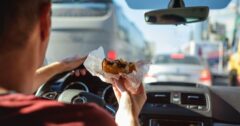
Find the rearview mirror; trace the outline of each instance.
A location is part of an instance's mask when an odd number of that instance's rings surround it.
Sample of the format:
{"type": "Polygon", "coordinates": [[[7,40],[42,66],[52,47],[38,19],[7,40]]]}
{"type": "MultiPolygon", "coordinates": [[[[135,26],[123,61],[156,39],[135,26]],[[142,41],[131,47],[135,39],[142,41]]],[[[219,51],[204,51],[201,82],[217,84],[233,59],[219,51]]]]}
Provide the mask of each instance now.
{"type": "Polygon", "coordinates": [[[154,24],[163,24],[167,25],[168,24],[177,25],[191,23],[203,21],[207,19],[209,12],[209,8],[207,7],[186,7],[182,8],[173,8],[158,10],[152,11],[145,13],[145,20],[147,23],[154,24]]]}

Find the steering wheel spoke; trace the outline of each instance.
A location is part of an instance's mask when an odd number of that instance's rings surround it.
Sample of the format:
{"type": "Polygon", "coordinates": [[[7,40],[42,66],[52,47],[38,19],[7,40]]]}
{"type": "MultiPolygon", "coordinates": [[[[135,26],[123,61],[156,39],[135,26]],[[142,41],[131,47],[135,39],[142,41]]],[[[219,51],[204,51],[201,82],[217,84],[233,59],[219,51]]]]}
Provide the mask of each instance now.
{"type": "Polygon", "coordinates": [[[60,95],[59,94],[58,101],[61,102],[72,104],[76,104],[91,103],[95,103],[99,105],[100,106],[104,107],[105,105],[105,101],[100,97],[92,93],[76,89],[66,89],[68,90],[64,90],[60,95]]]}

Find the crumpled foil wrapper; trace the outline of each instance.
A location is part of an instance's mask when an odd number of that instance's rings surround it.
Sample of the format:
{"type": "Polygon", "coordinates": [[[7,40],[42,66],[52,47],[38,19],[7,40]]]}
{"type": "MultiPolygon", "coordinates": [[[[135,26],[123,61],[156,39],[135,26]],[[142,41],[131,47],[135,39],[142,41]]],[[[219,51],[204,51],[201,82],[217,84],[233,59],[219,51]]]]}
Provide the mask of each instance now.
{"type": "Polygon", "coordinates": [[[87,58],[84,63],[85,68],[94,76],[95,76],[99,77],[102,81],[111,84],[113,84],[112,80],[114,79],[118,80],[121,77],[126,79],[127,80],[126,82],[128,87],[126,88],[132,93],[136,93],[142,82],[144,75],[148,72],[149,68],[149,63],[148,63],[144,61],[139,61],[135,62],[136,67],[136,71],[133,72],[129,74],[122,74],[124,73],[118,74],[112,74],[104,72],[102,68],[102,63],[105,58],[104,49],[101,47],[89,53],[88,57],[87,58]]]}

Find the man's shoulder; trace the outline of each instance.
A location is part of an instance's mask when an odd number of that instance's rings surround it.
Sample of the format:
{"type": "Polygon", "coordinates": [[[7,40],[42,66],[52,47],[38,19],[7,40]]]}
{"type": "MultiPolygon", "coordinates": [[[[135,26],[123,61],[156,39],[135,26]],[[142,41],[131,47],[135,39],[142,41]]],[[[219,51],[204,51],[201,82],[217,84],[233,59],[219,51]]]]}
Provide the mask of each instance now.
{"type": "Polygon", "coordinates": [[[20,94],[11,94],[9,95],[4,95],[0,96],[0,122],[11,123],[15,123],[22,124],[26,121],[31,125],[35,125],[59,124],[69,125],[71,126],[74,122],[74,125],[78,124],[80,126],[87,126],[112,125],[116,125],[114,121],[112,116],[100,107],[94,104],[87,104],[73,105],[61,103],[54,101],[46,100],[38,98],[34,96],[28,96],[20,94]]]}

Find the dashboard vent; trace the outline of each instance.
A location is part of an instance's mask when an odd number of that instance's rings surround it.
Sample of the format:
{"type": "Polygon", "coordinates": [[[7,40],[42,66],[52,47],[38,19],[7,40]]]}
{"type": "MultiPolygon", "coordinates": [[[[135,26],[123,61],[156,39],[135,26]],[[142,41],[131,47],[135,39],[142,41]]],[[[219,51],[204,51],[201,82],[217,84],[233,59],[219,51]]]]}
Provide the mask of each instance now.
{"type": "Polygon", "coordinates": [[[181,103],[184,105],[193,105],[206,106],[206,98],[204,94],[189,93],[182,93],[181,96],[181,103]]]}
{"type": "Polygon", "coordinates": [[[171,102],[170,97],[170,93],[165,92],[161,92],[159,93],[148,93],[147,96],[147,103],[154,104],[170,104],[170,100],[171,102]]]}

